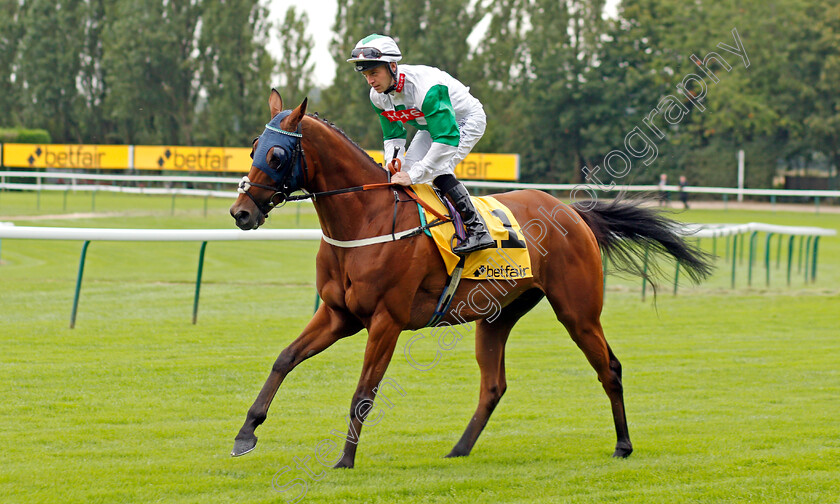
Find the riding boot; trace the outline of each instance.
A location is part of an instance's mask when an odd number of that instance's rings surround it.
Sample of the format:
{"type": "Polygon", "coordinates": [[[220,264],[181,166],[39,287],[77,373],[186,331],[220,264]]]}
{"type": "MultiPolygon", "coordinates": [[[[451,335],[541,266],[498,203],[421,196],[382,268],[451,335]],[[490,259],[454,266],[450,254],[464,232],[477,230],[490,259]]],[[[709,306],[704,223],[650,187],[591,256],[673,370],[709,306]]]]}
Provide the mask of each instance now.
{"type": "Polygon", "coordinates": [[[447,194],[464,221],[467,233],[467,239],[457,246],[453,247],[453,253],[464,255],[479,250],[485,249],[494,246],[495,242],[487,231],[481,218],[476,211],[472,203],[469,195],[464,185],[459,183],[450,189],[447,194]]]}

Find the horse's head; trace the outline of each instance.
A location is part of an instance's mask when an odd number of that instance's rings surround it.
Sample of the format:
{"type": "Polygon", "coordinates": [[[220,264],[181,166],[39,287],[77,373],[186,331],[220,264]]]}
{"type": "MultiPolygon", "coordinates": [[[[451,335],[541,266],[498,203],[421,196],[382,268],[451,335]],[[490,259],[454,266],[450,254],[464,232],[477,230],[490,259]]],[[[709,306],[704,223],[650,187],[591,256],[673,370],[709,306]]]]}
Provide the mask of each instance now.
{"type": "Polygon", "coordinates": [[[306,181],[307,174],[306,163],[301,145],[301,131],[300,124],[305,114],[307,102],[306,98],[295,110],[283,110],[282,98],[276,90],[272,89],[269,99],[271,118],[264,131],[253,143],[251,156],[253,161],[249,174],[239,183],[239,195],[229,211],[240,229],[256,229],[265,222],[265,218],[272,208],[282,205],[291,193],[301,188],[306,181]]]}

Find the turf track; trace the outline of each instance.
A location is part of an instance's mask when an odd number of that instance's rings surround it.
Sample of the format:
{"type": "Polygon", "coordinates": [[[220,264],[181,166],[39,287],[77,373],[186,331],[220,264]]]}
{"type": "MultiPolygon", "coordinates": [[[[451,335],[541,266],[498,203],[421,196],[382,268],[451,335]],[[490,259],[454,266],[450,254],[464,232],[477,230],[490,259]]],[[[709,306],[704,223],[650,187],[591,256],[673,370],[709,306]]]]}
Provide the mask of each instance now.
{"type": "MultiPolygon", "coordinates": [[[[3,502],[292,502],[300,485],[281,495],[271,486],[300,478],[308,484],[302,503],[594,502],[837,502],[840,458],[837,415],[840,410],[840,237],[821,239],[817,284],[805,284],[801,274],[786,288],[783,270],[773,270],[771,286],[765,289],[763,265],[754,270],[756,288],[746,288],[746,267],[739,268],[736,290],[729,289],[729,265],[721,260],[714,278],[698,287],[682,286],[675,298],[667,278],[655,303],[640,301],[640,281],[610,277],[603,319],[607,337],[624,367],[626,404],[635,453],[627,460],[610,459],[615,439],[606,397],[587,363],[543,302],[516,327],[507,350],[508,391],[469,458],[443,459],[462,432],[477,400],[478,372],[471,339],[465,338],[430,371],[418,372],[398,352],[387,374],[405,390],[376,425],[365,428],[354,471],[325,471],[317,481],[295,467],[295,458],[309,457],[334,428],[341,431],[361,365],[364,334],[341,342],[291,373],[275,401],[255,452],[237,460],[228,456],[234,436],[278,352],[295,336],[312,312],[315,243],[209,243],[197,327],[190,322],[199,243],[94,243],[90,246],[76,330],[67,329],[81,242],[3,240],[0,252],[0,446],[0,494],[3,502]]],[[[172,214],[169,198],[98,195],[94,213],[118,216],[15,221],[20,225],[168,228],[232,226],[225,201],[211,200],[206,218],[201,199],[179,198],[172,214]]],[[[761,222],[840,228],[840,214],[692,210],[675,217],[692,222],[761,222]]],[[[31,194],[1,193],[0,216],[64,214],[62,196],[43,194],[39,211],[31,194]]],[[[274,227],[315,227],[312,210],[287,208],[269,223],[274,227]]],[[[71,196],[67,212],[90,212],[90,195],[71,196]]],[[[432,345],[419,349],[418,359],[432,356],[432,345]]],[[[323,469],[312,457],[307,461],[316,473],[323,469]]]]}

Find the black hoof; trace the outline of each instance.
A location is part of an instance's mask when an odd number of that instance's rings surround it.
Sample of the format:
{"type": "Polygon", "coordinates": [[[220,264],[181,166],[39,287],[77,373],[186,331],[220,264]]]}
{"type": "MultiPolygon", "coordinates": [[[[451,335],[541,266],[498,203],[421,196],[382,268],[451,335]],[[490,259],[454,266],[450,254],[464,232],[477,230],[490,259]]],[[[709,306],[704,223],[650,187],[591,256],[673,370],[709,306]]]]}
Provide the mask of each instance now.
{"type": "Polygon", "coordinates": [[[626,444],[620,444],[616,446],[616,449],[613,455],[614,458],[627,458],[631,454],[633,450],[632,445],[626,444]]]}
{"type": "Polygon", "coordinates": [[[453,449],[450,453],[445,456],[445,458],[465,457],[469,455],[469,452],[465,452],[455,449],[453,449]]]}
{"type": "Polygon", "coordinates": [[[255,435],[254,437],[245,439],[235,439],[234,446],[230,456],[236,457],[244,455],[250,452],[255,448],[257,442],[257,438],[255,435]]]}
{"type": "Polygon", "coordinates": [[[332,468],[337,469],[350,469],[354,468],[354,464],[353,461],[349,461],[342,459],[332,468]]]}

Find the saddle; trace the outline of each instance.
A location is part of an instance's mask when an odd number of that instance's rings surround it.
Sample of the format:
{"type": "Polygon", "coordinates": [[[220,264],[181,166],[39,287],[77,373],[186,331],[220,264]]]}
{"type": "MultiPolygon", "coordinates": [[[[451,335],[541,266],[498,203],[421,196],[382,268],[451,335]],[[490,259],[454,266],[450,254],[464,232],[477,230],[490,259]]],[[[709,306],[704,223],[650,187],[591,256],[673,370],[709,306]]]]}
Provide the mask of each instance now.
{"type": "MultiPolygon", "coordinates": [[[[532,277],[532,270],[526,242],[518,222],[510,210],[492,196],[472,197],[473,203],[497,246],[471,253],[464,258],[452,252],[452,246],[456,244],[456,240],[463,240],[466,236],[460,216],[448,200],[433,186],[426,184],[411,185],[416,195],[438,212],[447,215],[453,221],[433,227],[429,231],[446,266],[447,272],[451,276],[460,261],[464,259],[464,277],[476,280],[512,280],[532,277]]],[[[428,211],[424,208],[421,212],[421,221],[434,220],[434,215],[427,215],[428,211]]]]}

